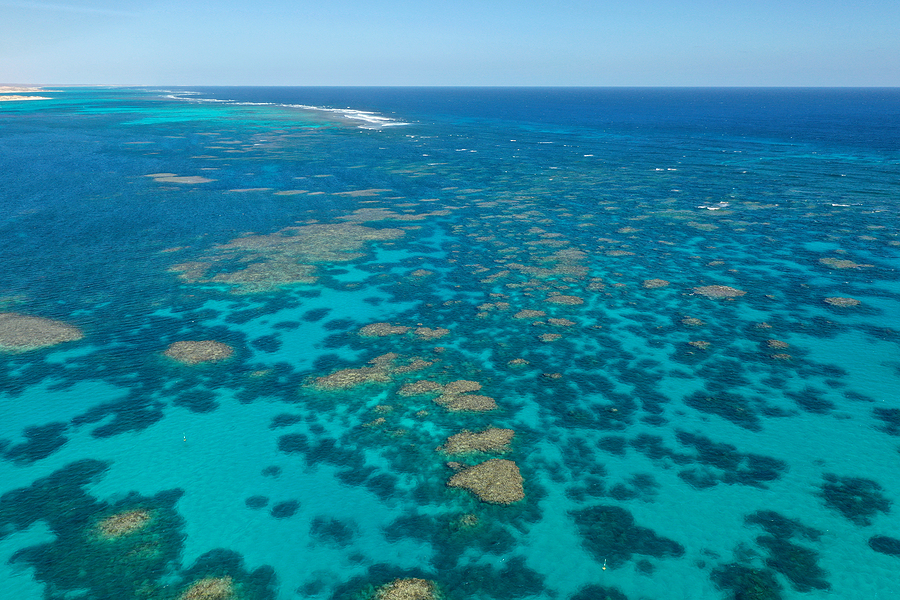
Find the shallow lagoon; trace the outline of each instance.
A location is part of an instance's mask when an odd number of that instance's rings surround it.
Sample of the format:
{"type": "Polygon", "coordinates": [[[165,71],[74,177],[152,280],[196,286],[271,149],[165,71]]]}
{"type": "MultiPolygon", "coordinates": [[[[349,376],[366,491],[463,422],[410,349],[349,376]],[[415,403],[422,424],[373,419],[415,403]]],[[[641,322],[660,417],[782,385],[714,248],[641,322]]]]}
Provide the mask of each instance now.
{"type": "Polygon", "coordinates": [[[181,597],[198,581],[231,581],[239,598],[382,598],[397,578],[425,578],[453,598],[891,598],[898,592],[897,457],[900,428],[898,331],[897,133],[900,97],[894,90],[678,90],[70,89],[47,92],[52,100],[3,105],[0,115],[0,162],[8,176],[0,185],[3,204],[0,311],[54,319],[80,329],[83,338],[37,349],[7,348],[1,355],[0,568],[16,597],[181,597]],[[446,483],[455,473],[497,457],[516,462],[526,498],[496,505],[446,483]],[[508,450],[451,457],[435,450],[452,435],[494,426],[516,431],[508,450]],[[91,536],[104,514],[148,510],[150,525],[107,544],[91,536]],[[163,354],[174,342],[214,340],[234,350],[226,359],[184,364],[163,354]],[[494,400],[494,410],[451,410],[478,395],[494,400]],[[402,393],[424,380],[438,392],[402,393]]]}

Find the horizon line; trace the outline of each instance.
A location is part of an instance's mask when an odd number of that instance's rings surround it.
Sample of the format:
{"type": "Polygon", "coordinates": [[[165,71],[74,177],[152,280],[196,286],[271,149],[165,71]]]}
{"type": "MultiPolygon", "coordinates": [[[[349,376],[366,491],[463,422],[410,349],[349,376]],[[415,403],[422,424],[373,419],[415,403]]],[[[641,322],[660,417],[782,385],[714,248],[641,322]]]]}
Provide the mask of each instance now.
{"type": "Polygon", "coordinates": [[[900,85],[651,85],[647,84],[619,85],[564,85],[516,84],[506,85],[484,84],[210,84],[118,83],[114,84],[106,83],[0,83],[0,88],[7,87],[87,87],[110,88],[185,87],[226,87],[311,88],[442,88],[468,89],[472,88],[499,89],[521,88],[526,89],[549,89],[553,88],[564,89],[900,89],[900,85]]]}

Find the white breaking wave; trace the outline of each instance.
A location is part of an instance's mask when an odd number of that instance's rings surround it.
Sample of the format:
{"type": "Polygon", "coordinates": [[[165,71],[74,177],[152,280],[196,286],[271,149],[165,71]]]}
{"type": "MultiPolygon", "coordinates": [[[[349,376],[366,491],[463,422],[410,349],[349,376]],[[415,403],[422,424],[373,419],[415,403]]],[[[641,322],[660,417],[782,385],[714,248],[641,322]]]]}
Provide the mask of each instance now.
{"type": "Polygon", "coordinates": [[[727,202],[720,202],[710,205],[701,205],[696,207],[701,209],[712,210],[710,211],[721,210],[726,208],[731,205],[727,202]]]}
{"type": "Polygon", "coordinates": [[[203,98],[195,97],[201,92],[172,92],[168,90],[162,90],[165,94],[165,98],[197,103],[215,103],[245,106],[274,106],[319,112],[330,113],[341,119],[357,122],[361,122],[358,127],[366,129],[379,129],[387,127],[412,125],[410,123],[404,122],[370,111],[366,111],[349,108],[334,108],[297,104],[239,101],[231,99],[223,99],[203,98]]]}

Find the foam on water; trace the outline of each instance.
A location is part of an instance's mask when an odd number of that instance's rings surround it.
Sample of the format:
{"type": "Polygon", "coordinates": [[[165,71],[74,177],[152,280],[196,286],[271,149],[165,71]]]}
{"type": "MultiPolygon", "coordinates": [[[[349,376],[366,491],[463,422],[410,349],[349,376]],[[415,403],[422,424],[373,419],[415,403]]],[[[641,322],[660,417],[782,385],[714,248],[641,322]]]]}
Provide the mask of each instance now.
{"type": "Polygon", "coordinates": [[[403,122],[371,111],[367,111],[350,108],[336,108],[299,104],[264,102],[256,102],[240,101],[232,99],[224,99],[200,97],[201,92],[191,91],[181,91],[173,93],[165,93],[164,98],[197,103],[217,103],[238,106],[268,106],[300,109],[306,111],[311,111],[332,116],[339,120],[347,122],[363,122],[357,126],[363,129],[372,129],[376,130],[386,127],[393,127],[410,125],[411,123],[403,122]]]}

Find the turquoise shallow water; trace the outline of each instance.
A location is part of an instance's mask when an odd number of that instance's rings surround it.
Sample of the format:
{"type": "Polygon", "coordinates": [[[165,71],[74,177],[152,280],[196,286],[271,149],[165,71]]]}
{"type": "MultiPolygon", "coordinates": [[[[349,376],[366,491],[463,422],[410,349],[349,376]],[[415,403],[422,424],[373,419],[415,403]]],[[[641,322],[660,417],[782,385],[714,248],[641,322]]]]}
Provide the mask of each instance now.
{"type": "MultiPolygon", "coordinates": [[[[0,581],[0,598],[188,598],[198,581],[231,581],[231,598],[386,598],[383,586],[403,577],[430,580],[446,598],[696,599],[895,598],[900,552],[898,453],[900,449],[900,301],[897,222],[900,98],[896,90],[547,90],[207,88],[169,90],[68,88],[45,92],[53,100],[0,104],[0,229],[0,581]],[[515,462],[525,497],[499,504],[447,483],[456,474],[496,459],[515,462]],[[515,431],[508,448],[458,455],[436,451],[452,435],[491,427],[515,431]],[[416,381],[442,386],[461,380],[497,405],[488,411],[451,410],[454,396],[408,392],[416,381]],[[183,342],[217,342],[219,352],[185,365],[165,352],[183,342]],[[100,534],[103,518],[144,514],[144,525],[107,540],[100,534]],[[49,344],[60,322],[79,329],[77,339],[49,344]]],[[[517,482],[492,474],[486,482],[515,490],[517,482]]]]}

